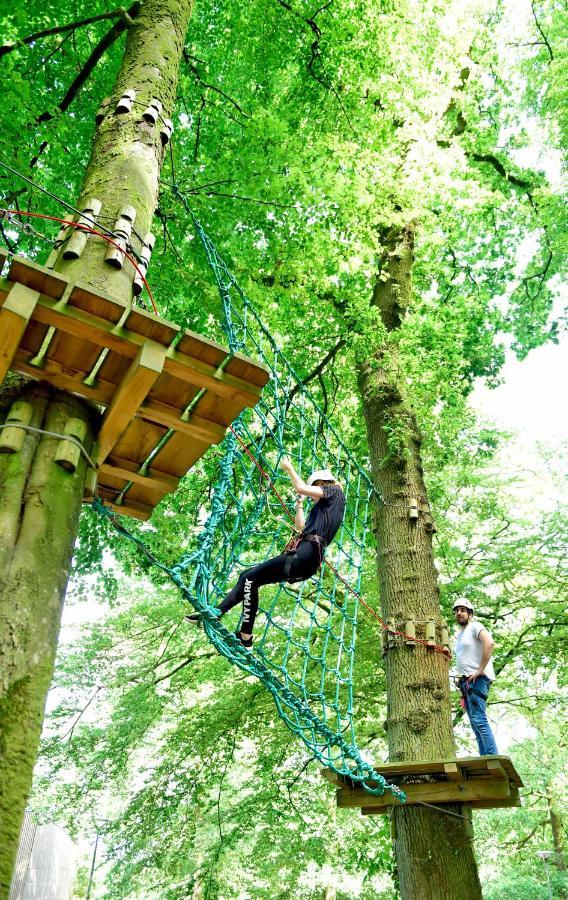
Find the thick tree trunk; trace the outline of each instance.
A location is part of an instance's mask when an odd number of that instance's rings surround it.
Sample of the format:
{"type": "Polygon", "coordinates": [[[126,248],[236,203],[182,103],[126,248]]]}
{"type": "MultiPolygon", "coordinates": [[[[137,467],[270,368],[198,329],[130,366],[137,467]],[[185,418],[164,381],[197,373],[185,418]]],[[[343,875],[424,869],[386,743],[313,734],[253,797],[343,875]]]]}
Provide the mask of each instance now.
{"type": "MultiPolygon", "coordinates": [[[[2,577],[0,585],[0,835],[0,897],[7,896],[23,817],[39,743],[46,698],[52,676],[64,596],[74,542],[77,531],[87,464],[82,456],[75,472],[69,472],[53,460],[60,441],[47,436],[28,433],[19,452],[0,455],[0,554],[2,577]]],[[[62,434],[69,418],[83,420],[88,428],[84,445],[88,452],[92,444],[93,428],[99,414],[77,398],[51,391],[47,385],[27,385],[19,399],[28,401],[33,410],[30,424],[35,428],[62,434]]]]}
{"type": "MultiPolygon", "coordinates": [[[[358,367],[359,383],[367,429],[373,481],[385,502],[376,506],[377,560],[383,618],[404,631],[404,622],[415,621],[416,637],[425,638],[427,622],[435,622],[437,645],[441,643],[441,619],[437,578],[432,549],[432,525],[420,456],[420,434],[406,393],[395,341],[389,341],[374,356],[358,367]],[[409,517],[412,500],[418,501],[418,519],[409,517]]],[[[407,900],[475,900],[482,897],[471,839],[471,827],[467,811],[459,805],[446,807],[448,815],[438,809],[401,807],[394,810],[394,842],[401,896],[407,900]]],[[[387,730],[390,761],[451,759],[455,753],[451,721],[447,658],[420,645],[408,646],[398,639],[390,641],[385,660],[387,684],[387,730]]],[[[398,328],[410,300],[413,257],[413,228],[385,231],[382,265],[373,298],[389,335],[398,328]]]]}
{"type": "Polygon", "coordinates": [[[568,868],[566,861],[564,845],[564,829],[561,816],[551,786],[549,785],[546,792],[547,803],[555,853],[551,860],[559,871],[566,872],[568,868]]]}
{"type": "MultiPolygon", "coordinates": [[[[58,440],[28,434],[20,451],[0,456],[0,654],[0,897],[7,897],[17,848],[18,834],[31,785],[47,692],[52,674],[62,606],[77,529],[87,465],[83,458],[73,474],[53,462],[58,440]]],[[[143,240],[148,233],[157,201],[160,170],[164,156],[161,118],[152,126],[142,116],[154,97],[162,103],[161,116],[165,119],[171,115],[177,87],[177,74],[193,0],[145,0],[140,14],[129,28],[124,57],[106,115],[97,130],[78,205],[82,210],[93,197],[101,202],[100,222],[113,229],[124,205],[135,208],[134,229],[143,240]],[[116,105],[126,90],[136,91],[131,113],[117,114],[116,105]]],[[[99,238],[90,236],[78,260],[63,260],[63,247],[54,267],[72,278],[120,300],[128,307],[132,301],[133,268],[127,261],[120,270],[104,263],[110,245],[99,238]]],[[[24,386],[20,398],[29,400],[33,408],[32,426],[61,434],[69,416],[88,422],[87,448],[91,444],[95,417],[87,404],[71,396],[58,394],[44,386],[24,386]]],[[[15,399],[5,385],[0,393],[6,401],[15,399]]],[[[134,234],[131,241],[138,253],[142,244],[134,234]]]]}

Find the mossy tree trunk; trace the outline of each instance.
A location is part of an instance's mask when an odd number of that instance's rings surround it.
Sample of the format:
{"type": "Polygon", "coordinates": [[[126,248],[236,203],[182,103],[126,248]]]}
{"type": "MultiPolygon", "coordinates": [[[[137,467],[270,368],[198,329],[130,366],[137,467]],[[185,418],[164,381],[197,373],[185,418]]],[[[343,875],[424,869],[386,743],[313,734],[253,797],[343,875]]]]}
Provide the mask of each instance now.
{"type": "MultiPolygon", "coordinates": [[[[432,525],[421,461],[421,439],[400,366],[395,337],[411,298],[414,234],[413,226],[383,231],[381,268],[372,299],[378,310],[389,337],[381,348],[357,368],[368,436],[373,480],[385,503],[378,503],[375,512],[378,575],[383,619],[392,620],[401,631],[408,620],[416,622],[416,637],[425,638],[427,621],[435,622],[436,643],[441,644],[441,618],[437,580],[432,547],[432,525]],[[418,519],[409,518],[411,500],[418,501],[418,519]]],[[[390,761],[444,760],[454,758],[455,748],[452,731],[447,657],[420,645],[409,647],[399,639],[391,641],[385,657],[387,688],[387,732],[390,761]]],[[[481,895],[467,812],[461,805],[445,807],[452,816],[433,808],[403,807],[394,809],[394,844],[401,895],[406,900],[477,900],[481,895]]]]}
{"type": "MultiPolygon", "coordinates": [[[[84,457],[72,473],[53,462],[58,440],[28,433],[19,452],[0,455],[0,826],[0,899],[8,896],[22,818],[31,787],[47,693],[53,671],[62,607],[77,529],[87,467],[84,457]]],[[[163,122],[148,124],[142,115],[154,97],[162,103],[161,117],[170,118],[176,94],[178,68],[192,7],[192,0],[145,0],[138,16],[129,27],[124,56],[105,117],[96,130],[91,155],[77,206],[83,210],[92,197],[101,201],[101,222],[112,229],[124,206],[135,207],[134,229],[143,239],[148,233],[157,202],[160,170],[166,150],[160,134],[163,122]],[[117,103],[127,89],[136,93],[131,113],[116,114],[117,103]]],[[[15,390],[6,383],[0,390],[1,423],[12,401],[25,398],[32,406],[31,426],[61,434],[69,417],[83,419],[87,425],[86,448],[90,447],[99,416],[84,401],[51,390],[47,385],[27,384],[15,390]]],[[[131,306],[134,269],[127,261],[120,270],[104,263],[109,245],[100,238],[90,237],[79,259],[66,262],[61,253],[54,267],[72,278],[131,306]]],[[[133,234],[132,243],[138,253],[142,245],[133,234]]]]}
{"type": "MultiPolygon", "coordinates": [[[[558,804],[553,792],[552,786],[548,785],[546,791],[546,797],[555,853],[552,859],[553,863],[560,872],[566,872],[568,868],[566,861],[564,842],[564,827],[558,804]]],[[[567,895],[565,890],[562,896],[567,895]]]]}

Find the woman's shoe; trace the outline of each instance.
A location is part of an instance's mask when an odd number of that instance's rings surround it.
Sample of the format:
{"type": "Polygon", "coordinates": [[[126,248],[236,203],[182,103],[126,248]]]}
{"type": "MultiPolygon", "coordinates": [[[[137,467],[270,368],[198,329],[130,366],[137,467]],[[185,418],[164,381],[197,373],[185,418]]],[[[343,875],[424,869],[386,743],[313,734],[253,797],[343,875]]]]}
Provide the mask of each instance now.
{"type": "Polygon", "coordinates": [[[237,638],[246,649],[252,648],[254,640],[253,636],[246,638],[242,635],[241,631],[235,631],[235,635],[237,638]]]}

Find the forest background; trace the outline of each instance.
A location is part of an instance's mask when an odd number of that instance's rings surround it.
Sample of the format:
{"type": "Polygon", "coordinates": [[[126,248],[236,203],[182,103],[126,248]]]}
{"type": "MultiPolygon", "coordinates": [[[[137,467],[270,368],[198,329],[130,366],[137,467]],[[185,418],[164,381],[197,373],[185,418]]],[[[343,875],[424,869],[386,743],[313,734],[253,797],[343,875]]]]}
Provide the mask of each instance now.
{"type": "MultiPolygon", "coordinates": [[[[560,340],[565,323],[561,289],[566,245],[562,150],[566,145],[566,6],[560,2],[437,2],[338,0],[325,4],[263,0],[247,10],[229,0],[214,7],[197,3],[187,39],[178,93],[172,154],[166,164],[154,229],[159,236],[148,276],[162,316],[212,337],[220,337],[218,297],[181,194],[209,233],[275,336],[363,465],[367,457],[365,429],[355,383],[355,365],[381,341],[392,340],[422,432],[425,470],[436,526],[435,546],[446,619],[456,597],[467,597],[495,637],[498,678],[489,708],[502,748],[511,753],[526,783],[522,808],[475,813],[476,843],[486,898],[545,898],[566,895],[565,804],[568,794],[566,728],[566,452],[556,443],[530,454],[477,412],[470,398],[476,385],[498,386],[505,360],[560,340]],[[416,232],[413,301],[396,337],[387,337],[369,306],[384,229],[412,224],[416,232]],[[554,851],[545,871],[536,851],[554,851]]],[[[95,896],[114,898],[397,897],[388,821],[335,810],[333,791],[322,782],[317,767],[277,719],[270,697],[252,680],[237,674],[183,623],[184,602],[159,575],[88,510],[84,512],[32,807],[39,816],[63,823],[87,851],[76,895],[85,896],[93,841],[100,834],[95,896]]],[[[32,0],[3,7],[0,58],[6,100],[0,158],[52,192],[74,202],[86,162],[97,109],[118,68],[123,37],[115,37],[92,69],[84,67],[113,25],[107,19],[81,24],[113,4],[32,0]],[[73,28],[18,45],[19,38],[75,21],[73,28]]],[[[214,481],[219,455],[214,449],[143,528],[145,538],[163,560],[174,561],[197,534],[200,499],[214,481]]],[[[384,683],[377,630],[368,618],[360,624],[355,689],[358,741],[376,761],[384,758],[384,683]]],[[[58,203],[3,170],[0,185],[4,205],[62,215],[58,203]]],[[[9,248],[42,261],[48,252],[40,234],[2,221],[0,231],[9,248]]],[[[458,747],[472,753],[474,741],[456,710],[458,747]]],[[[563,416],[562,385],[542,386],[563,416]]],[[[372,563],[365,582],[371,605],[379,606],[372,563]]]]}

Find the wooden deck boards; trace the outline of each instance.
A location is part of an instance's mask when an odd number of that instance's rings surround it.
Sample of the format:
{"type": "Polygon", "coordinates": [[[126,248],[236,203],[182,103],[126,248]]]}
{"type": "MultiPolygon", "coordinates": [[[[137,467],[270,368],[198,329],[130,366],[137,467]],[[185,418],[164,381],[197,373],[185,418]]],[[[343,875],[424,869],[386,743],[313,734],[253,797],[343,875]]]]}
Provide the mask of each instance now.
{"type": "MultiPolygon", "coordinates": [[[[388,781],[402,788],[407,796],[405,806],[426,803],[439,805],[463,803],[475,809],[514,806],[520,806],[519,788],[524,785],[509,757],[500,756],[473,757],[444,761],[387,763],[376,767],[376,771],[388,781]]],[[[337,807],[342,808],[359,808],[364,815],[384,814],[401,803],[387,790],[383,795],[374,796],[347,777],[341,776],[329,769],[324,769],[321,774],[337,787],[337,807]]]]}
{"type": "Polygon", "coordinates": [[[227,427],[246,406],[255,406],[269,377],[267,369],[241,354],[230,355],[228,348],[190,331],[183,332],[175,325],[142,310],[129,307],[80,283],[73,283],[60,274],[21,257],[8,257],[8,276],[0,279],[0,382],[9,368],[83,397],[106,408],[97,442],[98,483],[100,496],[114,504],[115,510],[144,520],[163,496],[176,488],[179,480],[213,443],[223,440],[227,427]],[[156,455],[148,472],[141,467],[170,429],[173,433],[156,455]],[[113,502],[122,494],[120,504],[113,502]]]}

